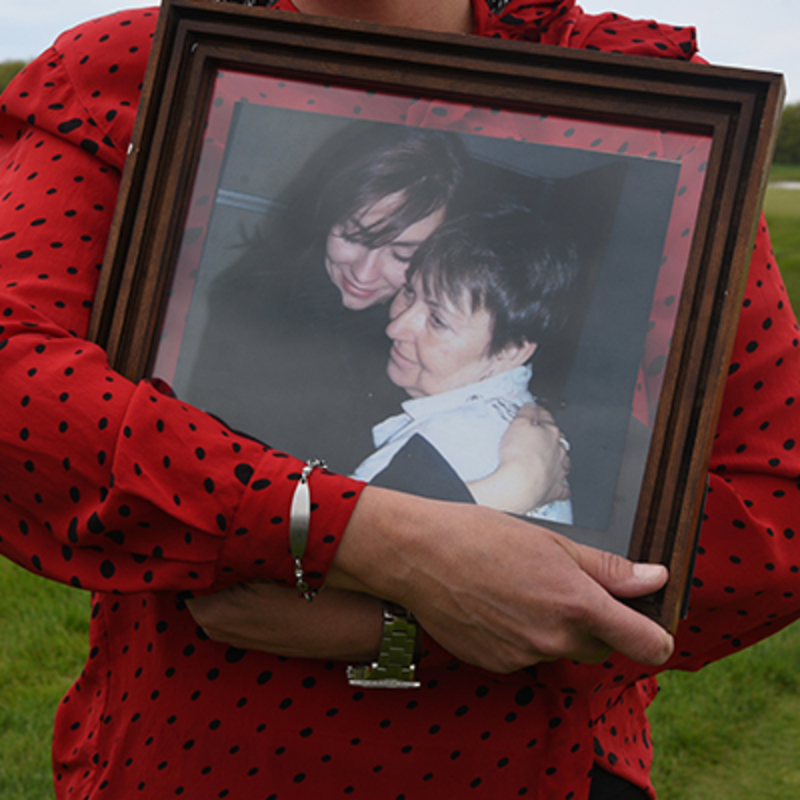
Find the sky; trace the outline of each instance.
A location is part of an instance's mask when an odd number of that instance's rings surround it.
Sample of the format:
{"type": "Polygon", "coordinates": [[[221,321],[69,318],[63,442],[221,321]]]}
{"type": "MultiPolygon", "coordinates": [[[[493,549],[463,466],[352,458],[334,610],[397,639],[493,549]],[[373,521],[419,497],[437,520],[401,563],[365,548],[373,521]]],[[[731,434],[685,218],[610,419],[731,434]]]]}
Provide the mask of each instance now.
{"type": "MultiPolygon", "coordinates": [[[[752,68],[784,73],[787,81],[789,102],[800,102],[800,0],[642,0],[583,0],[579,3],[589,14],[612,10],[631,17],[646,17],[669,23],[693,25],[697,26],[701,54],[714,63],[752,68]]],[[[88,19],[126,7],[153,5],[153,0],[0,0],[0,61],[15,59],[28,60],[50,45],[60,32],[88,19]]]]}

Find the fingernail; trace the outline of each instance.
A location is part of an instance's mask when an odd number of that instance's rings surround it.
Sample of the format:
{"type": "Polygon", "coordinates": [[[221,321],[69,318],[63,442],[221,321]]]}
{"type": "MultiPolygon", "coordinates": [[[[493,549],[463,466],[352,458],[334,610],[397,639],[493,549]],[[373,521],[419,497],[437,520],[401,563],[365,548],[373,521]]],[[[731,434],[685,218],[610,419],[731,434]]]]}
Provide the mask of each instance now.
{"type": "Polygon", "coordinates": [[[663,648],[661,656],[661,664],[665,663],[671,656],[674,650],[674,638],[670,635],[668,633],[665,637],[663,648]]]}
{"type": "Polygon", "coordinates": [[[652,581],[658,578],[663,579],[666,568],[660,564],[636,563],[633,566],[634,575],[639,579],[648,581],[652,581]]]}

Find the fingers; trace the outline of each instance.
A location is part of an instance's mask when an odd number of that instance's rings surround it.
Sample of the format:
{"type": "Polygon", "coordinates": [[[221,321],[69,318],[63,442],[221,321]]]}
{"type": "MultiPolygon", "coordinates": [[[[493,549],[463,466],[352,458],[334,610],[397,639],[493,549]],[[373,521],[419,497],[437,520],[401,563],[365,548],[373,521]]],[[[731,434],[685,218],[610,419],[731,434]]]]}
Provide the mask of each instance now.
{"type": "Polygon", "coordinates": [[[472,659],[472,663],[484,669],[502,674],[509,674],[533,665],[565,659],[584,664],[595,664],[607,661],[613,653],[613,648],[595,637],[585,634],[563,638],[555,635],[551,640],[545,640],[537,633],[537,644],[524,651],[520,650],[517,643],[506,652],[499,648],[484,652],[480,659],[472,659]]]}
{"type": "MultiPolygon", "coordinates": [[[[568,454],[569,448],[564,438],[559,435],[554,455],[555,463],[550,473],[551,477],[550,486],[543,499],[547,502],[567,500],[571,494],[569,480],[571,468],[571,461],[568,454]]],[[[554,427],[554,431],[559,434],[558,429],[554,427]]]]}
{"type": "Polygon", "coordinates": [[[527,420],[530,424],[537,425],[555,425],[554,416],[543,407],[536,404],[529,403],[521,406],[517,412],[515,420],[527,420]]]}
{"type": "Polygon", "coordinates": [[[614,604],[613,613],[604,613],[604,607],[598,606],[597,622],[588,626],[596,637],[623,655],[639,663],[653,665],[663,665],[673,653],[674,641],[671,635],[654,621],[606,595],[606,601],[603,605],[614,604]]]}
{"type": "Polygon", "coordinates": [[[599,594],[597,604],[593,606],[593,619],[587,620],[587,629],[597,638],[631,659],[644,664],[663,664],[670,656],[674,646],[673,638],[657,623],[618,601],[615,597],[632,598],[650,594],[662,588],[668,579],[668,571],[663,565],[635,563],[614,554],[575,544],[570,542],[567,546],[579,566],[603,591],[599,594]]]}
{"type": "Polygon", "coordinates": [[[520,407],[514,422],[520,421],[519,425],[525,422],[547,433],[552,447],[553,456],[549,473],[552,477],[550,487],[542,499],[543,502],[566,500],[570,498],[570,490],[568,479],[571,468],[571,463],[569,455],[570,445],[559,429],[551,413],[542,407],[534,404],[527,404],[520,407]]]}
{"type": "Polygon", "coordinates": [[[571,492],[569,482],[569,476],[571,469],[571,461],[569,455],[569,445],[563,437],[559,435],[559,478],[551,492],[553,500],[566,500],[570,498],[571,492]]]}
{"type": "Polygon", "coordinates": [[[668,571],[664,565],[658,564],[636,563],[615,554],[575,543],[566,540],[565,545],[579,566],[599,584],[613,595],[621,597],[637,597],[652,593],[660,589],[667,583],[668,571]]]}

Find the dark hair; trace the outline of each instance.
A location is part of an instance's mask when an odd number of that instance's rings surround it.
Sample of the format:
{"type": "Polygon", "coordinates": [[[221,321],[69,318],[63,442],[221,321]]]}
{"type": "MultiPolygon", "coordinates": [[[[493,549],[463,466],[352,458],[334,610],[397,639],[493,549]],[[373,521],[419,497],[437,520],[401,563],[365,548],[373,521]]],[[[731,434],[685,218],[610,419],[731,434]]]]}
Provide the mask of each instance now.
{"type": "Polygon", "coordinates": [[[417,249],[409,267],[407,279],[420,275],[426,293],[438,299],[444,298],[459,307],[467,297],[472,311],[484,309],[492,315],[493,327],[489,355],[499,353],[509,344],[537,343],[562,329],[568,320],[570,294],[578,269],[575,247],[565,242],[549,242],[541,219],[528,208],[517,205],[503,205],[488,211],[468,213],[441,226],[417,249]]]}
{"type": "Polygon", "coordinates": [[[460,138],[451,133],[366,121],[345,125],[322,142],[307,159],[288,185],[271,201],[269,212],[254,229],[242,231],[236,260],[215,279],[213,295],[247,292],[256,295],[280,296],[281,292],[291,292],[293,297],[314,295],[321,286],[331,286],[324,265],[328,235],[336,226],[344,224],[366,208],[392,194],[403,192],[402,201],[369,228],[357,227],[356,240],[370,249],[378,248],[393,240],[407,228],[448,205],[463,182],[468,158],[460,138]]]}
{"type": "Polygon", "coordinates": [[[355,123],[333,137],[315,154],[311,184],[300,189],[305,198],[294,198],[305,211],[307,231],[314,238],[324,240],[332,228],[345,223],[360,212],[390,195],[402,193],[402,200],[390,214],[359,234],[359,241],[371,249],[379,247],[395,239],[402,231],[447,205],[463,180],[466,155],[460,139],[451,133],[377,123],[355,123]]]}

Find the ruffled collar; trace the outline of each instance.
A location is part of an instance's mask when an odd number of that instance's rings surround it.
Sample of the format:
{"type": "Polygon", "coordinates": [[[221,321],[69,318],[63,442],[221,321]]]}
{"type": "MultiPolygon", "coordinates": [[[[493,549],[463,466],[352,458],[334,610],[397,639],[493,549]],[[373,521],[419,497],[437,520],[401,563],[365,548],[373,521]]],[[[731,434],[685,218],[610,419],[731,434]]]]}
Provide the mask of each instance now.
{"type": "Polygon", "coordinates": [[[569,14],[575,7],[575,0],[472,0],[473,10],[473,32],[477,35],[508,39],[537,40],[540,32],[548,30],[553,22],[569,14]]]}

